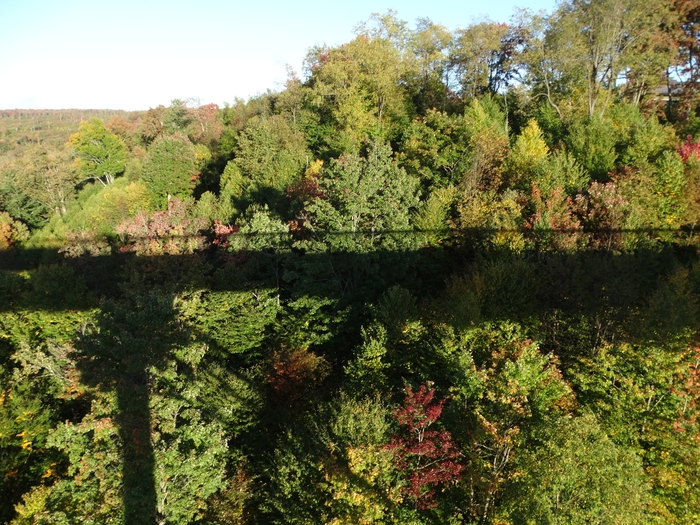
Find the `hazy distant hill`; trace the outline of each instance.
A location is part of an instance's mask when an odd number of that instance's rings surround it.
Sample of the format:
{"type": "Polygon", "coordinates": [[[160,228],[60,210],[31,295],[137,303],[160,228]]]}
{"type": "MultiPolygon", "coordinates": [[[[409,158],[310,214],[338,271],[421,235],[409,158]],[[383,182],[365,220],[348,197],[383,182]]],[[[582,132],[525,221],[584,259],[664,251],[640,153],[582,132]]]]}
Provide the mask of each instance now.
{"type": "Polygon", "coordinates": [[[71,134],[77,131],[80,122],[92,118],[100,118],[106,122],[113,117],[118,115],[129,121],[139,120],[144,112],[130,112],[122,110],[77,109],[57,110],[37,110],[16,109],[12,110],[0,110],[0,154],[21,150],[25,144],[42,143],[53,146],[59,146],[66,142],[71,134]]]}

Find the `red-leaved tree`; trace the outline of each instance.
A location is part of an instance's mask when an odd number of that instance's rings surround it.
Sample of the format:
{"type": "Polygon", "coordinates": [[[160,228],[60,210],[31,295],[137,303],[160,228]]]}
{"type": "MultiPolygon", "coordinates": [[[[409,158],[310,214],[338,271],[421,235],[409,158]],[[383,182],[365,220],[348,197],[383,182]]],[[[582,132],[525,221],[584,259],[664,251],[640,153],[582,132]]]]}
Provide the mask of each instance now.
{"type": "Polygon", "coordinates": [[[428,509],[436,507],[435,488],[441,484],[459,480],[463,467],[458,461],[460,454],[453,441],[449,431],[430,428],[440,417],[445,401],[434,401],[435,390],[422,384],[417,392],[413,391],[410,386],[406,386],[406,397],[403,406],[393,411],[395,418],[404,429],[403,433],[393,437],[388,447],[394,454],[397,467],[410,482],[404,489],[404,493],[414,500],[419,509],[428,509]]]}
{"type": "Polygon", "coordinates": [[[691,158],[695,158],[695,160],[700,160],[700,140],[697,142],[693,142],[693,138],[692,135],[688,135],[685,142],[677,146],[677,151],[682,158],[683,162],[687,163],[691,158]]]}

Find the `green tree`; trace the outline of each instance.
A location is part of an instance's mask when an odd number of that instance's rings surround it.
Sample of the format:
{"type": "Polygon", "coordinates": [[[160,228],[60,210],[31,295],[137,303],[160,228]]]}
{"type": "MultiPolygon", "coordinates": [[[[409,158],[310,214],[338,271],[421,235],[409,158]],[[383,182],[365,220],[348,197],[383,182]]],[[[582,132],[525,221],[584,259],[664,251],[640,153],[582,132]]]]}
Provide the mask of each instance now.
{"type": "Polygon", "coordinates": [[[34,229],[42,226],[46,223],[50,210],[43,202],[21,191],[13,181],[8,177],[7,180],[3,177],[0,184],[0,208],[7,212],[10,216],[21,221],[30,228],[34,229]]]}
{"type": "Polygon", "coordinates": [[[2,178],[4,189],[0,189],[5,208],[15,217],[26,220],[31,226],[41,221],[40,213],[47,214],[47,208],[56,214],[65,215],[69,205],[74,197],[74,188],[80,176],[71,164],[70,152],[64,149],[56,149],[40,144],[25,149],[21,158],[17,158],[5,168],[2,178]]]}
{"type": "Polygon", "coordinates": [[[641,315],[648,320],[639,324],[640,335],[653,341],[635,345],[623,344],[601,348],[595,355],[581,359],[572,370],[573,387],[580,392],[579,401],[595,413],[601,426],[616,444],[634,452],[642,459],[647,475],[644,481],[650,486],[653,503],[649,508],[664,520],[690,524],[700,513],[700,504],[693,484],[698,472],[697,463],[697,423],[698,419],[697,404],[691,401],[697,393],[697,350],[692,347],[684,349],[683,325],[692,320],[692,309],[687,307],[687,298],[667,290],[659,290],[651,300],[653,309],[658,311],[649,318],[650,310],[641,315]],[[667,344],[665,349],[654,343],[653,339],[662,340],[667,344]],[[618,386],[613,396],[609,391],[613,384],[618,386]]]}
{"type": "Polygon", "coordinates": [[[289,124],[283,117],[275,115],[268,118],[255,117],[249,121],[247,127],[240,133],[235,151],[236,157],[233,162],[240,171],[241,177],[237,177],[232,167],[225,171],[223,192],[237,198],[239,202],[233,204],[241,211],[253,203],[268,205],[273,211],[282,212],[285,203],[284,192],[302,173],[309,156],[303,135],[289,124]],[[236,184],[242,189],[236,190],[225,184],[236,184]],[[239,195],[231,194],[235,190],[239,195]]]}
{"type": "Polygon", "coordinates": [[[612,442],[591,414],[577,417],[564,417],[548,423],[535,434],[535,442],[516,458],[518,473],[502,507],[515,525],[536,523],[540,524],[632,524],[651,521],[645,509],[649,502],[648,486],[645,484],[641,459],[631,451],[612,442]]]}
{"type": "Polygon", "coordinates": [[[329,424],[328,448],[331,455],[324,464],[324,478],[332,498],[328,505],[330,524],[374,522],[379,523],[401,523],[401,504],[404,498],[401,491],[402,483],[394,463],[393,452],[386,446],[391,428],[388,409],[379,400],[370,398],[356,400],[342,394],[334,404],[329,424]]]}
{"type": "Polygon", "coordinates": [[[411,66],[409,61],[402,60],[401,52],[392,41],[384,35],[381,26],[374,32],[365,28],[352,42],[339,47],[313,50],[307,60],[311,76],[308,82],[311,89],[311,102],[336,131],[336,136],[326,136],[329,148],[336,154],[359,152],[366,137],[392,137],[396,130],[392,128],[403,120],[407,114],[408,101],[404,90],[404,79],[411,66]]]}
{"type": "Polygon", "coordinates": [[[457,32],[451,53],[451,65],[454,70],[463,98],[473,98],[487,93],[496,94],[507,87],[508,83],[515,74],[515,66],[518,60],[517,54],[518,43],[517,28],[505,24],[488,21],[484,21],[457,32]]]}
{"type": "MultiPolygon", "coordinates": [[[[668,3],[659,1],[643,2],[636,0],[570,0],[561,4],[556,11],[547,21],[547,27],[539,42],[531,46],[531,56],[539,66],[548,99],[554,102],[553,89],[558,82],[565,81],[560,88],[568,83],[569,89],[582,86],[586,94],[583,107],[589,118],[595,115],[603,116],[618,89],[618,78],[625,72],[636,66],[638,70],[645,61],[642,56],[648,53],[647,43],[659,32],[668,9],[668,3]]],[[[560,105],[554,104],[561,116],[560,105]]]]}
{"type": "Polygon", "coordinates": [[[79,131],[70,137],[69,144],[75,151],[79,171],[86,180],[98,181],[104,185],[112,183],[116,176],[124,172],[128,158],[128,149],[122,140],[115,134],[107,129],[102,120],[94,118],[80,124],[79,131]]]}
{"type": "Polygon", "coordinates": [[[578,30],[570,18],[564,17],[560,11],[556,11],[548,17],[526,13],[522,14],[522,23],[527,34],[522,60],[525,66],[525,80],[533,96],[544,98],[549,106],[556,112],[560,122],[567,120],[573,111],[580,109],[580,94],[584,87],[585,75],[580,63],[581,57],[585,52],[579,39],[568,36],[578,30]]]}
{"type": "MultiPolygon", "coordinates": [[[[415,245],[415,240],[405,233],[411,230],[410,212],[418,206],[418,181],[409,175],[392,160],[390,147],[379,141],[374,141],[369,144],[366,158],[355,155],[348,155],[336,160],[318,181],[322,194],[307,202],[304,213],[308,228],[318,242],[327,243],[331,249],[363,252],[378,249],[400,249],[415,245]]],[[[302,245],[314,246],[313,242],[302,245]]]]}
{"type": "Polygon", "coordinates": [[[158,138],[151,144],[143,167],[142,176],[151,197],[151,202],[155,209],[163,209],[171,197],[187,197],[191,195],[198,176],[195,149],[187,137],[181,134],[177,134],[170,136],[158,138]]]}
{"type": "MultiPolygon", "coordinates": [[[[0,396],[0,487],[5,496],[0,511],[0,519],[8,523],[13,516],[13,505],[19,502],[20,496],[30,490],[33,486],[45,488],[55,482],[61,475],[61,454],[47,446],[47,439],[51,429],[57,422],[58,411],[65,406],[65,391],[69,385],[74,386],[75,369],[68,356],[69,350],[67,345],[54,341],[30,345],[25,339],[13,353],[10,360],[0,363],[0,378],[2,389],[0,396]]],[[[10,318],[0,320],[3,332],[12,326],[10,318]]],[[[60,322],[54,316],[53,323],[60,322]]]]}
{"type": "Polygon", "coordinates": [[[458,115],[451,116],[435,110],[428,110],[424,116],[417,118],[405,128],[401,150],[399,156],[402,166],[412,174],[419,176],[425,187],[441,187],[451,184],[457,184],[470,169],[473,159],[471,145],[473,130],[465,118],[458,115]]]}
{"type": "Polygon", "coordinates": [[[195,306],[198,295],[179,298],[157,292],[144,295],[136,295],[122,304],[106,304],[92,326],[86,326],[74,354],[81,381],[89,391],[93,401],[86,416],[79,421],[59,424],[51,434],[49,445],[64,452],[68,460],[67,475],[53,486],[42,515],[57,523],[70,523],[78,520],[99,523],[122,520],[132,523],[189,523],[203,517],[208,497],[224,487],[226,442],[221,424],[206,418],[198,401],[204,383],[196,379],[208,346],[190,339],[191,327],[176,320],[174,316],[195,306]]]}
{"type": "Polygon", "coordinates": [[[169,107],[165,109],[162,120],[164,132],[168,135],[172,135],[178,133],[187,134],[187,130],[192,122],[192,119],[186,101],[179,99],[173,99],[171,102],[169,107]]]}
{"type": "Polygon", "coordinates": [[[452,41],[452,35],[446,27],[434,23],[425,17],[417,20],[416,29],[412,35],[410,45],[417,75],[417,83],[419,91],[416,103],[418,112],[422,113],[431,108],[445,111],[452,105],[448,103],[448,83],[449,65],[448,61],[449,47],[452,41]]]}
{"type": "Polygon", "coordinates": [[[536,343],[523,337],[520,326],[514,323],[488,324],[466,331],[461,347],[452,355],[459,367],[459,375],[452,390],[458,410],[456,417],[462,430],[468,437],[463,446],[463,452],[470,460],[465,469],[461,485],[463,504],[473,519],[488,521],[496,514],[509,481],[518,479],[519,472],[515,462],[519,455],[530,449],[527,439],[530,432],[547,425],[547,418],[561,413],[570,395],[570,390],[562,378],[553,356],[541,353],[536,343]]]}
{"type": "Polygon", "coordinates": [[[543,164],[549,154],[549,149],[543,138],[542,132],[536,121],[531,119],[516,140],[510,153],[507,163],[506,169],[509,175],[511,185],[523,187],[528,187],[531,183],[534,177],[536,168],[543,164]]]}
{"type": "Polygon", "coordinates": [[[569,133],[566,139],[569,150],[574,157],[591,175],[593,179],[603,182],[607,182],[610,172],[616,169],[619,155],[615,148],[617,135],[614,127],[611,121],[596,115],[591,118],[577,118],[570,125],[569,133]]]}

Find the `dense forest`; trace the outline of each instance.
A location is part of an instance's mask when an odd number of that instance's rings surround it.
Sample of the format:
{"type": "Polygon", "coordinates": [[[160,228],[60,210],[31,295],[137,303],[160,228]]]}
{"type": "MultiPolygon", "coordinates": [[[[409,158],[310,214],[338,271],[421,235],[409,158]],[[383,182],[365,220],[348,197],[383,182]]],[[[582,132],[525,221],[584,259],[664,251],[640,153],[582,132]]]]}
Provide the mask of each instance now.
{"type": "Polygon", "coordinates": [[[483,20],[453,31],[423,18],[410,26],[391,11],[359,24],[350,43],[309,49],[302,78],[291,72],[284,88],[223,106],[182,100],[143,111],[0,111],[0,522],[10,524],[493,524],[700,524],[700,68],[700,0],[562,0],[552,13],[520,12],[507,24],[483,20]]]}

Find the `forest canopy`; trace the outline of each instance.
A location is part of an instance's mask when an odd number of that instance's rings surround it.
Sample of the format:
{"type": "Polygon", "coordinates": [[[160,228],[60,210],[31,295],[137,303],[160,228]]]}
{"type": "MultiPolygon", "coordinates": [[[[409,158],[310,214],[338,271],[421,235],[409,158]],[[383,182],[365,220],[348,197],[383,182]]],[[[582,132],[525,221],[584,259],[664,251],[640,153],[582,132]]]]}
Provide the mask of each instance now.
{"type": "Polygon", "coordinates": [[[453,31],[424,18],[411,25],[390,10],[359,24],[350,43],[310,48],[302,77],[291,73],[283,88],[223,106],[178,99],[143,112],[18,110],[0,112],[0,489],[0,522],[10,524],[493,524],[694,524],[700,522],[700,257],[700,82],[699,0],[563,0],[552,13],[520,12],[507,24],[483,20],[453,31]]]}

